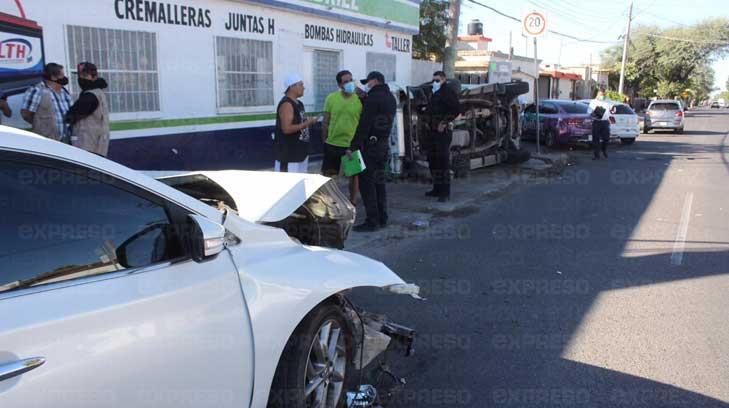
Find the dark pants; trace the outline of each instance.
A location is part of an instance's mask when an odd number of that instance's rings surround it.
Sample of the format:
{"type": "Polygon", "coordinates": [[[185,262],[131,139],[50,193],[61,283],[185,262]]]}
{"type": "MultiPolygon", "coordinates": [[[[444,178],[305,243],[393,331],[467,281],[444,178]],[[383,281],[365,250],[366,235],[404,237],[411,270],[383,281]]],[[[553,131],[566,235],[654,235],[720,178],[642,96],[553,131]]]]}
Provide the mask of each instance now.
{"type": "Polygon", "coordinates": [[[452,134],[449,129],[444,132],[433,131],[432,135],[433,143],[429,157],[429,165],[433,182],[433,190],[437,197],[450,197],[450,148],[452,141],[452,134]]]}
{"type": "Polygon", "coordinates": [[[374,225],[387,223],[388,219],[387,208],[386,185],[386,176],[385,174],[389,148],[387,144],[380,143],[364,147],[362,152],[366,168],[359,176],[360,182],[360,193],[365,207],[366,215],[366,222],[374,225]]]}
{"type": "Polygon", "coordinates": [[[599,158],[601,150],[605,157],[607,157],[607,148],[609,141],[610,140],[600,140],[597,139],[593,140],[593,146],[594,158],[599,158]]]}

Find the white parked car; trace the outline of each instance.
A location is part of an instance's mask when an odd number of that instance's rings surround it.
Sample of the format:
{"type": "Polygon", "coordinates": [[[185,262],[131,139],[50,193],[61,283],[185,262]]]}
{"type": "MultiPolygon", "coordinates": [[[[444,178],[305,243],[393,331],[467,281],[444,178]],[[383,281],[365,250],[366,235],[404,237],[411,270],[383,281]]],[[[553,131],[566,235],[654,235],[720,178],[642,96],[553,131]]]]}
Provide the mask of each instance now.
{"type": "Polygon", "coordinates": [[[602,119],[610,121],[610,127],[611,139],[619,139],[622,144],[633,144],[639,135],[640,131],[639,117],[628,105],[610,100],[590,100],[590,109],[591,113],[597,106],[602,106],[606,111],[602,119]]]}
{"type": "Polygon", "coordinates": [[[298,211],[336,212],[336,198],[323,189],[329,179],[312,175],[228,172],[179,176],[162,182],[85,151],[7,127],[0,127],[0,390],[0,407],[76,408],[81,407],[127,408],[132,407],[340,407],[357,371],[391,343],[412,343],[413,332],[358,309],[345,295],[352,287],[377,287],[393,293],[417,296],[417,286],[408,285],[381,263],[351,253],[314,246],[304,246],[290,237],[296,224],[285,221],[298,211]],[[289,232],[262,223],[284,223],[289,232]],[[304,207],[313,196],[318,205],[304,207]]]}

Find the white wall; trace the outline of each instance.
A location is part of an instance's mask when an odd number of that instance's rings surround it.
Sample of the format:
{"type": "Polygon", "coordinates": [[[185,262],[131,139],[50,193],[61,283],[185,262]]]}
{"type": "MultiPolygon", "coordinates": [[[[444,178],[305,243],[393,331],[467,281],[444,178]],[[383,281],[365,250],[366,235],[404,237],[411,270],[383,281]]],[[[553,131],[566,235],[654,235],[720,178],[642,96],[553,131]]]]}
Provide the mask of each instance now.
{"type": "Polygon", "coordinates": [[[443,68],[443,64],[439,62],[435,62],[426,60],[420,60],[412,59],[411,65],[410,83],[405,85],[419,85],[433,79],[433,73],[443,68]]]}
{"type": "Polygon", "coordinates": [[[559,79],[559,85],[557,98],[560,99],[568,100],[572,99],[573,85],[575,81],[564,78],[559,79]]]}
{"type": "MultiPolygon", "coordinates": [[[[297,72],[310,79],[310,73],[305,71],[307,64],[304,54],[305,47],[339,50],[342,54],[341,62],[342,68],[351,70],[357,79],[366,76],[366,53],[370,51],[395,54],[397,59],[397,83],[409,84],[411,73],[411,52],[396,52],[387,46],[387,36],[391,34],[411,40],[411,36],[340,21],[331,20],[308,14],[296,13],[250,4],[221,0],[176,0],[168,3],[211,9],[212,27],[206,28],[117,19],[113,0],[99,1],[75,0],[52,1],[48,0],[23,0],[27,18],[37,21],[44,29],[46,61],[60,63],[68,67],[65,25],[73,25],[156,32],[158,40],[158,57],[161,112],[114,114],[112,120],[135,120],[215,117],[224,113],[217,108],[214,36],[273,40],[274,76],[274,105],[283,93],[283,80],[288,72],[297,72]],[[355,45],[304,39],[304,27],[307,23],[370,33],[374,36],[372,46],[355,45]],[[275,19],[276,35],[227,31],[225,27],[230,12],[275,19]]],[[[0,0],[0,11],[18,15],[13,1],[0,0]]],[[[272,113],[274,106],[239,109],[238,113],[272,113]]],[[[229,128],[253,126],[260,126],[261,122],[241,122],[224,125],[229,128]]],[[[146,131],[115,132],[115,137],[129,137],[143,135],[146,131]]],[[[184,130],[203,130],[199,127],[179,128],[173,129],[177,134],[184,130]]]]}

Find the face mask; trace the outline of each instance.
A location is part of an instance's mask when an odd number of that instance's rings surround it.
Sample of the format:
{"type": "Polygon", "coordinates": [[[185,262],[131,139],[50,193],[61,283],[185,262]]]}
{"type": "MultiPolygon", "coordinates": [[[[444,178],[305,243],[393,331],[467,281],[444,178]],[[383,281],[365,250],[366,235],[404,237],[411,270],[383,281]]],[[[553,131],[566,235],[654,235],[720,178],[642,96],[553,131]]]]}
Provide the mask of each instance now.
{"type": "Polygon", "coordinates": [[[354,93],[356,88],[355,83],[351,81],[344,84],[343,89],[345,93],[350,94],[354,93]]]}
{"type": "Polygon", "coordinates": [[[439,91],[441,87],[441,83],[439,82],[433,82],[432,86],[433,92],[434,93],[438,92],[439,91]]]}
{"type": "Polygon", "coordinates": [[[81,89],[85,91],[92,89],[105,89],[109,86],[103,78],[97,78],[96,80],[92,80],[78,77],[78,83],[81,89]]]}
{"type": "Polygon", "coordinates": [[[365,93],[369,93],[369,92],[371,89],[369,85],[370,84],[365,84],[363,90],[365,93]]]}
{"type": "Polygon", "coordinates": [[[69,84],[69,80],[68,77],[64,77],[54,80],[51,81],[54,82],[62,86],[65,86],[69,84]]]}

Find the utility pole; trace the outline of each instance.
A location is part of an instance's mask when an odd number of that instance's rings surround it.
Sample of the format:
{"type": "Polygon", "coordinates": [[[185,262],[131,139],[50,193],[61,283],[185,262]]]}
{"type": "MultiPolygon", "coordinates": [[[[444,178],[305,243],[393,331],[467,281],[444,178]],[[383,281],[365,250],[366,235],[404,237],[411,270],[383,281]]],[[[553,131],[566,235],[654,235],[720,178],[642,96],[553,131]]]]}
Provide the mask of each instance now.
{"type": "Polygon", "coordinates": [[[460,13],[460,4],[461,0],[451,0],[449,3],[449,19],[447,36],[444,57],[443,70],[448,78],[453,78],[455,73],[455,64],[457,57],[457,48],[460,13]]]}
{"type": "Polygon", "coordinates": [[[622,95],[623,93],[624,86],[625,68],[630,37],[632,18],[633,5],[633,1],[631,0],[628,17],[627,29],[624,38],[624,46],[623,51],[621,68],[619,86],[618,92],[622,95]]]}

